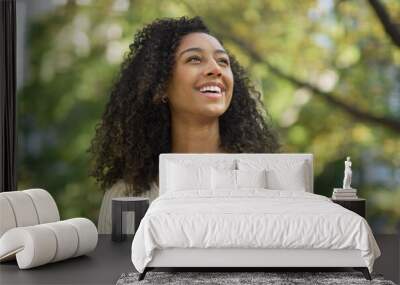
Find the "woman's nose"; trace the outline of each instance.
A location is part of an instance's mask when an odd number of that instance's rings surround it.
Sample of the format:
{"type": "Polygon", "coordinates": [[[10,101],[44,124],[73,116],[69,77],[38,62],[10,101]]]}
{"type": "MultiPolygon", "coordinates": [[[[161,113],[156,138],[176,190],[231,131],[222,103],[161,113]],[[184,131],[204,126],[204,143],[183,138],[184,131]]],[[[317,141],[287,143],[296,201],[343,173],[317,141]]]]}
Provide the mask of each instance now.
{"type": "Polygon", "coordinates": [[[213,75],[217,76],[221,76],[222,75],[222,71],[221,68],[215,60],[210,60],[210,62],[207,66],[206,75],[209,76],[213,75]]]}

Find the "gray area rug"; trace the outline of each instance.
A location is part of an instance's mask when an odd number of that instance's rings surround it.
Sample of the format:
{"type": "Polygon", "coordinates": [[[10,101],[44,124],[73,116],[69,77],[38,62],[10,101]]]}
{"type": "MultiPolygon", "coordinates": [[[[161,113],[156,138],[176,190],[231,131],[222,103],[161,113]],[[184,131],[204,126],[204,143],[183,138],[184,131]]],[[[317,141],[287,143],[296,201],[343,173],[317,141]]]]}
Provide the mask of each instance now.
{"type": "Polygon", "coordinates": [[[138,281],[139,273],[130,273],[122,274],[115,285],[152,284],[162,285],[165,284],[177,285],[196,284],[211,284],[215,285],[220,284],[226,285],[239,284],[269,284],[273,285],[316,284],[340,285],[349,284],[363,284],[396,285],[392,281],[384,280],[382,275],[372,275],[373,281],[366,280],[361,272],[153,272],[149,271],[144,280],[138,281]]]}

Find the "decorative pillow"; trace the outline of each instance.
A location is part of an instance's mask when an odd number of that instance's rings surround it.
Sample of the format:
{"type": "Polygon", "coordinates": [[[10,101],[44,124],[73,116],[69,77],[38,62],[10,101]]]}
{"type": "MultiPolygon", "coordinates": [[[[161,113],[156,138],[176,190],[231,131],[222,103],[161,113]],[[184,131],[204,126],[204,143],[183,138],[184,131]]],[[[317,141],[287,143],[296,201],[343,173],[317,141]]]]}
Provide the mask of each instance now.
{"type": "Polygon", "coordinates": [[[207,166],[200,167],[194,166],[186,166],[170,162],[169,161],[167,171],[168,175],[167,180],[167,187],[168,191],[182,191],[192,189],[211,189],[211,167],[207,166]]]}
{"type": "Polygon", "coordinates": [[[212,179],[213,187],[211,187],[215,190],[222,189],[236,190],[236,170],[226,169],[220,169],[212,168],[212,179]]]}
{"type": "Polygon", "coordinates": [[[268,170],[265,169],[261,170],[236,170],[237,180],[237,188],[267,188],[267,171],[268,170]]]}
{"type": "Polygon", "coordinates": [[[242,188],[267,188],[267,172],[265,169],[261,170],[236,170],[222,169],[218,169],[212,168],[212,182],[214,190],[236,190],[242,188]]]}
{"type": "Polygon", "coordinates": [[[260,159],[238,159],[238,168],[241,170],[258,170],[267,169],[267,188],[277,190],[305,191],[310,188],[308,179],[307,170],[307,166],[306,161],[302,160],[291,160],[283,161],[260,159]]]}

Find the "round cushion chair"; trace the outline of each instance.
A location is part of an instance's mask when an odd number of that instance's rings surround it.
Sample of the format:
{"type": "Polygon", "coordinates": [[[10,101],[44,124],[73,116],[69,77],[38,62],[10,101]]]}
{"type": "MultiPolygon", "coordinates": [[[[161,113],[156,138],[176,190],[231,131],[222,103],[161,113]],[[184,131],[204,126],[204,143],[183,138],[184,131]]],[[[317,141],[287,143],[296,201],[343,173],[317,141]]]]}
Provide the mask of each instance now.
{"type": "Polygon", "coordinates": [[[96,227],[93,222],[85,218],[75,218],[61,221],[56,203],[50,194],[46,191],[42,189],[28,189],[30,190],[5,192],[0,193],[0,262],[16,259],[20,269],[26,269],[78,256],[83,255],[95,249],[98,239],[98,235],[96,227]]]}

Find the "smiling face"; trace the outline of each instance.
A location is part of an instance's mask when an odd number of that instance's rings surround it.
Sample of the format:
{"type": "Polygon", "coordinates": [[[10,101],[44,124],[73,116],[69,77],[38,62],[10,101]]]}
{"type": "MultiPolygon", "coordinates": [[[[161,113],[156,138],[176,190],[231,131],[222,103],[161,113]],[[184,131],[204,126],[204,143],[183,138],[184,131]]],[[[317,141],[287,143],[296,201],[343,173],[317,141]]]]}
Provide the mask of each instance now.
{"type": "Polygon", "coordinates": [[[167,94],[171,111],[173,115],[193,116],[213,118],[221,116],[228,108],[233,95],[233,76],[230,64],[229,58],[224,49],[217,39],[212,36],[205,33],[192,33],[183,37],[177,49],[175,56],[175,63],[170,80],[167,87],[167,94]]]}

